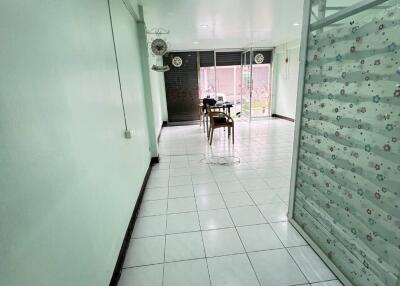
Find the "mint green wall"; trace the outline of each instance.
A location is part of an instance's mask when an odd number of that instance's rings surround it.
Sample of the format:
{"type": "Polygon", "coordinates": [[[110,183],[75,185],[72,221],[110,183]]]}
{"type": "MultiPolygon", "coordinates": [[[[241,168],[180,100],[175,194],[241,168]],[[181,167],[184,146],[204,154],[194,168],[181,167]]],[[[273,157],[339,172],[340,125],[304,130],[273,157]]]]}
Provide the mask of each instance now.
{"type": "Polygon", "coordinates": [[[124,0],[125,2],[125,3],[129,4],[132,9],[132,11],[137,18],[140,17],[139,5],[138,0],[124,0]]]}
{"type": "Polygon", "coordinates": [[[0,65],[0,285],[15,286],[27,285],[88,286],[108,285],[131,213],[139,192],[150,158],[141,69],[136,26],[120,0],[112,0],[112,6],[127,118],[129,128],[134,130],[134,136],[130,141],[123,137],[124,127],[116,66],[112,42],[107,1],[90,0],[48,1],[15,0],[0,2],[0,34],[1,38],[0,65]]]}
{"type": "MultiPolygon", "coordinates": [[[[158,155],[157,137],[156,132],[153,112],[153,101],[151,92],[150,79],[150,73],[148,59],[148,48],[146,30],[146,26],[144,21],[140,20],[137,24],[138,30],[139,45],[140,51],[140,55],[144,85],[144,96],[146,112],[146,117],[148,125],[149,130],[149,134],[150,150],[152,157],[157,157],[158,155]]],[[[141,19],[143,19],[143,10],[140,5],[139,11],[141,19]]]]}
{"type": "MultiPolygon", "coordinates": [[[[153,97],[153,103],[155,126],[156,130],[156,134],[159,134],[163,121],[168,121],[167,107],[166,100],[165,88],[164,77],[164,73],[150,70],[150,76],[151,90],[153,97]]],[[[149,63],[150,67],[154,65],[161,66],[163,65],[161,57],[149,56],[149,63]]]]}
{"type": "Polygon", "coordinates": [[[299,66],[299,40],[297,40],[277,46],[274,51],[273,62],[273,88],[272,109],[272,113],[292,118],[295,117],[296,106],[297,90],[299,66]],[[287,56],[289,59],[288,63],[284,62],[287,56]]]}

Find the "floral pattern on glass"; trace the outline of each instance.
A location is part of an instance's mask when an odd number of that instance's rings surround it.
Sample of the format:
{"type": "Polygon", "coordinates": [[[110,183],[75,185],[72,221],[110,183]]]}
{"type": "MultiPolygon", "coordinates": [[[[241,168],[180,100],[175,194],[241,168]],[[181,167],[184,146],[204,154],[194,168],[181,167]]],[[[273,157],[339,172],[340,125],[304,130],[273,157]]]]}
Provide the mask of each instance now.
{"type": "Polygon", "coordinates": [[[371,9],[341,21],[344,25],[314,32],[309,36],[300,132],[300,142],[294,202],[294,219],[348,279],[355,285],[379,285],[396,286],[399,279],[400,259],[400,57],[400,10],[399,1],[388,1],[385,9],[371,9]]]}

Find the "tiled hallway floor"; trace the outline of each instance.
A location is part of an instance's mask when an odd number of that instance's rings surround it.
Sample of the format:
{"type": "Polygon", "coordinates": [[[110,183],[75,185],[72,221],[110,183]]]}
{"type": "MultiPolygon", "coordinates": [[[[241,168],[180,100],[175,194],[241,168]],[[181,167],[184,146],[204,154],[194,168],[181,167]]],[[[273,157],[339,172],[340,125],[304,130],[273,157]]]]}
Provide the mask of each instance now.
{"type": "Polygon", "coordinates": [[[330,271],[296,231],[287,221],[290,170],[294,124],[287,121],[275,119],[259,121],[236,123],[235,146],[228,142],[223,130],[216,131],[213,147],[208,146],[205,135],[199,126],[164,127],[160,142],[161,161],[152,171],[127,255],[119,286],[167,286],[194,285],[198,286],[241,285],[245,286],[258,285],[307,285],[332,286],[341,285],[330,271]],[[227,166],[208,164],[206,158],[212,156],[234,156],[241,159],[239,163],[227,166]]]}

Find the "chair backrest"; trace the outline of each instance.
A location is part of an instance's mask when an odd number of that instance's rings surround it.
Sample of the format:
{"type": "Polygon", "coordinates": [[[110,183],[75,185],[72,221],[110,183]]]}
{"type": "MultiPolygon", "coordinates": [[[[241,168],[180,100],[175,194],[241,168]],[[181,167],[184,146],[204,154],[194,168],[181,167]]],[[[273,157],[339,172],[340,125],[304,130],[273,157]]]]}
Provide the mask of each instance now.
{"type": "Polygon", "coordinates": [[[217,101],[215,99],[209,98],[203,98],[203,111],[207,111],[205,112],[208,113],[207,106],[215,106],[215,105],[217,101]]]}
{"type": "Polygon", "coordinates": [[[213,111],[208,105],[207,108],[207,114],[209,115],[211,128],[213,128],[216,123],[218,123],[219,126],[224,125],[229,126],[227,125],[233,122],[233,119],[227,114],[223,112],[219,111],[213,111]]]}

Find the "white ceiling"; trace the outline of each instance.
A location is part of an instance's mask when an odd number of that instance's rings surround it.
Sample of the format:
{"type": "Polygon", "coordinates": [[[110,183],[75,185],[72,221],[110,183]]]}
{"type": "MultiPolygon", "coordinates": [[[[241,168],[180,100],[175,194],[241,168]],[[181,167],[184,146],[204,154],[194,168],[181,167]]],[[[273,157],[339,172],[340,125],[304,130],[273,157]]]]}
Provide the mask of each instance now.
{"type": "Polygon", "coordinates": [[[171,50],[215,49],[255,47],[273,47],[282,43],[300,38],[303,7],[303,0],[144,0],[138,1],[144,8],[144,17],[148,29],[157,28],[162,28],[170,30],[170,34],[165,37],[171,50]],[[299,23],[299,26],[294,26],[293,23],[299,23]],[[205,29],[202,25],[209,25],[205,29]]]}

